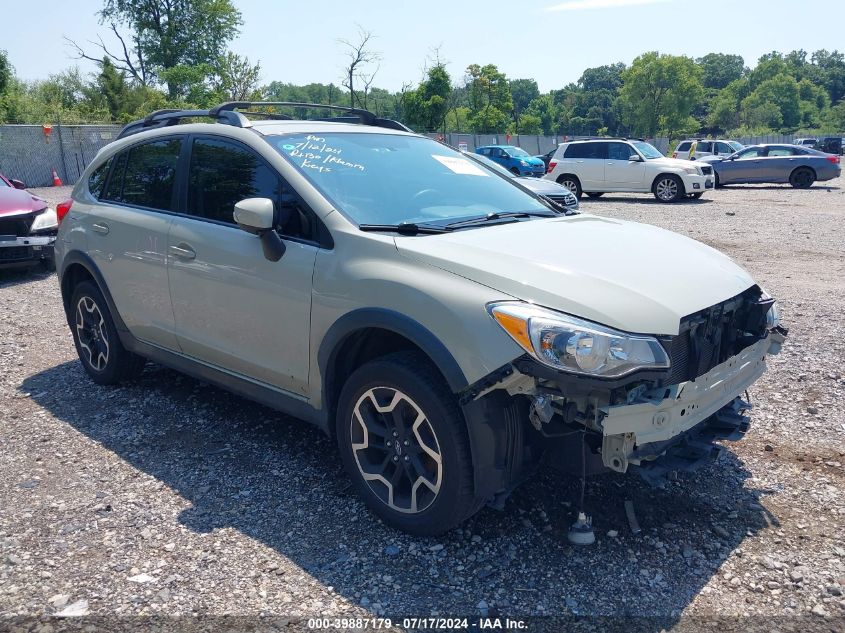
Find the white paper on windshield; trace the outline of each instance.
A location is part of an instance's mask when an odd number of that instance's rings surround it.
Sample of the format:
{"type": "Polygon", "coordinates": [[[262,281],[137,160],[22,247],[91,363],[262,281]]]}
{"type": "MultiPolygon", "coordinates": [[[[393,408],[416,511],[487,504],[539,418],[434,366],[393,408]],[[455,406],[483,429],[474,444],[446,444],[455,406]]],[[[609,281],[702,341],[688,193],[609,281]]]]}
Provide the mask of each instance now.
{"type": "Polygon", "coordinates": [[[490,175],[469,160],[457,157],[437,155],[432,155],[433,158],[437,160],[442,164],[455,173],[459,174],[481,176],[488,176],[490,175]]]}

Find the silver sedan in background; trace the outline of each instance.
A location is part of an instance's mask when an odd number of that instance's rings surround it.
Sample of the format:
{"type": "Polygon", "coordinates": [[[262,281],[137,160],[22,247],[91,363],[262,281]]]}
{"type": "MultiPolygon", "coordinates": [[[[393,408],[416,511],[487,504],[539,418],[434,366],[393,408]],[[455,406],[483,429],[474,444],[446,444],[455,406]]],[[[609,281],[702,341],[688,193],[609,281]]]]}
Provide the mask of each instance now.
{"type": "Polygon", "coordinates": [[[796,188],[809,188],[814,182],[832,180],[841,174],[840,157],[810,148],[786,144],[761,144],[747,147],[727,157],[709,156],[699,160],[712,165],[715,171],[717,187],[729,184],[748,183],[788,183],[796,188]]]}

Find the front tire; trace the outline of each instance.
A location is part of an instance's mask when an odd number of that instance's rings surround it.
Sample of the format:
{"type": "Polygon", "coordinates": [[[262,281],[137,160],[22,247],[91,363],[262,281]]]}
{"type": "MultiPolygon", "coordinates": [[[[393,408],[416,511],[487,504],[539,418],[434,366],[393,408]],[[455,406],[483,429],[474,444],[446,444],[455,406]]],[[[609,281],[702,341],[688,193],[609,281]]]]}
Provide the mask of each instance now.
{"type": "Polygon", "coordinates": [[[804,167],[799,167],[792,172],[789,179],[789,183],[793,188],[802,189],[810,188],[815,181],[816,177],[814,172],[810,168],[804,167]]]}
{"type": "Polygon", "coordinates": [[[125,349],[120,340],[106,302],[98,287],[90,281],[83,281],[76,286],[71,297],[69,321],[78,355],[85,371],[94,382],[103,385],[115,384],[137,377],[143,370],[145,359],[125,349]]]}
{"type": "Polygon", "coordinates": [[[465,422],[455,398],[439,373],[422,354],[401,351],[370,362],[357,369],[347,380],[340,395],[336,424],[337,441],[345,469],[366,505],[388,525],[412,534],[424,536],[440,534],[454,527],[476,512],[481,506],[474,497],[472,464],[465,422]]]}
{"type": "Polygon", "coordinates": [[[600,198],[603,194],[603,192],[587,192],[588,193],[586,195],[590,198],[595,199],[600,198]]]}
{"type": "Polygon", "coordinates": [[[683,182],[677,175],[671,174],[659,176],[653,186],[653,192],[654,196],[659,202],[666,203],[670,203],[675,202],[683,198],[686,194],[683,182]]]}

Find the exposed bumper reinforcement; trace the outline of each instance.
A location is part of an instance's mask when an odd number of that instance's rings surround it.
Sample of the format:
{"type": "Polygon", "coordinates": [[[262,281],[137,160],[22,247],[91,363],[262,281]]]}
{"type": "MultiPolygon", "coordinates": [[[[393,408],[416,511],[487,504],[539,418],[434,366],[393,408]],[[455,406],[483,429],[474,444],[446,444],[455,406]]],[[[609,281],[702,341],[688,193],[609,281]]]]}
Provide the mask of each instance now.
{"type": "Polygon", "coordinates": [[[630,456],[631,460],[641,460],[639,464],[630,464],[630,468],[652,485],[660,487],[664,484],[669,473],[679,471],[692,472],[719,458],[725,448],[714,443],[720,440],[736,441],[742,438],[750,427],[750,419],[742,413],[751,406],[737,397],[729,404],[707,419],[680,435],[669,440],[643,445],[634,450],[630,456]],[[660,454],[659,458],[649,460],[645,458],[660,454]]]}

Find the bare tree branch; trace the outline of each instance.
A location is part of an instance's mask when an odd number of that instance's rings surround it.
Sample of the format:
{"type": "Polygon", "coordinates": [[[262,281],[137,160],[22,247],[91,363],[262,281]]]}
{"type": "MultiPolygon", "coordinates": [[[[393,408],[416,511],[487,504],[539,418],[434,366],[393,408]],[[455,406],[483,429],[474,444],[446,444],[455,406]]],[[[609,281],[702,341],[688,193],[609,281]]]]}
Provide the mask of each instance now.
{"type": "MultiPolygon", "coordinates": [[[[124,39],[113,22],[110,27],[120,43],[123,55],[117,55],[109,50],[102,38],[98,35],[98,42],[88,40],[90,44],[102,50],[103,54],[114,62],[115,68],[127,73],[143,85],[148,85],[148,78],[143,58],[139,54],[136,41],[136,50],[137,62],[133,62],[132,55],[124,39]]],[[[85,59],[102,65],[102,57],[94,57],[86,53],[84,49],[72,39],[66,36],[62,38],[76,50],[77,59],[85,59]]]]}
{"type": "MultiPolygon", "coordinates": [[[[340,39],[339,42],[349,49],[347,53],[349,59],[349,63],[344,70],[344,78],[341,84],[350,91],[350,106],[355,108],[356,93],[354,87],[355,79],[362,77],[362,69],[368,65],[381,59],[380,53],[368,49],[368,46],[373,37],[372,33],[364,29],[358,24],[359,36],[357,43],[353,43],[347,40],[340,39]]],[[[374,72],[370,77],[370,82],[375,74],[374,72]]],[[[359,96],[359,105],[361,101],[359,96]]]]}

